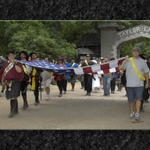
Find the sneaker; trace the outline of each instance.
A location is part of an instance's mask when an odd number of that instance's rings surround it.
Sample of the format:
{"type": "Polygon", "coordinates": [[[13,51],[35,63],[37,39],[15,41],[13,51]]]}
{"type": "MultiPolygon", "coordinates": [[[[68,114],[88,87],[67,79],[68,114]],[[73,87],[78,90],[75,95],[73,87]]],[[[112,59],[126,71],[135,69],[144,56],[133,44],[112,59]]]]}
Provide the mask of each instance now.
{"type": "Polygon", "coordinates": [[[135,115],[134,111],[133,113],[132,111],[130,114],[130,119],[133,119],[135,115]]]}
{"type": "Polygon", "coordinates": [[[88,93],[88,96],[91,96],[91,93],[88,93]]]}
{"type": "Polygon", "coordinates": [[[24,104],[22,108],[24,110],[25,110],[29,107],[28,104],[24,104]]]}
{"type": "Polygon", "coordinates": [[[59,94],[58,97],[62,97],[62,94],[59,94]]]}
{"type": "Polygon", "coordinates": [[[35,102],[34,104],[36,107],[39,103],[40,102],[35,102]]]}
{"type": "Polygon", "coordinates": [[[102,96],[110,96],[110,94],[105,94],[102,96]]]}
{"type": "Polygon", "coordinates": [[[9,113],[8,117],[10,118],[14,117],[15,114],[13,113],[9,113]]]}
{"type": "Polygon", "coordinates": [[[144,112],[144,109],[142,108],[141,107],[140,112],[144,112]]]}
{"type": "Polygon", "coordinates": [[[139,120],[140,119],[140,115],[141,114],[137,113],[135,115],[135,120],[139,120]]]}

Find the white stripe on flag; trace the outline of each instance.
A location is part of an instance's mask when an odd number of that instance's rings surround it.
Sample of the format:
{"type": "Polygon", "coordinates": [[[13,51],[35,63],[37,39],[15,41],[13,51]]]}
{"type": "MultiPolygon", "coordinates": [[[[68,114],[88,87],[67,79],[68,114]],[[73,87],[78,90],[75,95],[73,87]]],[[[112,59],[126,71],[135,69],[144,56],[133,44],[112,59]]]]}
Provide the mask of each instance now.
{"type": "Polygon", "coordinates": [[[113,60],[115,61],[111,61],[109,65],[110,65],[110,68],[114,68],[118,67],[118,60],[113,60]]]}
{"type": "Polygon", "coordinates": [[[97,72],[101,70],[100,68],[100,64],[95,64],[97,65],[92,65],[91,68],[92,68],[92,72],[97,72]]]}
{"type": "Polygon", "coordinates": [[[104,74],[103,70],[101,70],[97,72],[99,75],[104,74]]]}
{"type": "Polygon", "coordinates": [[[112,73],[116,72],[116,68],[112,68],[108,70],[110,71],[108,72],[112,73]]]}
{"type": "Polygon", "coordinates": [[[81,75],[79,74],[84,74],[83,69],[84,68],[79,67],[78,68],[74,68],[74,70],[75,74],[81,75]]]}

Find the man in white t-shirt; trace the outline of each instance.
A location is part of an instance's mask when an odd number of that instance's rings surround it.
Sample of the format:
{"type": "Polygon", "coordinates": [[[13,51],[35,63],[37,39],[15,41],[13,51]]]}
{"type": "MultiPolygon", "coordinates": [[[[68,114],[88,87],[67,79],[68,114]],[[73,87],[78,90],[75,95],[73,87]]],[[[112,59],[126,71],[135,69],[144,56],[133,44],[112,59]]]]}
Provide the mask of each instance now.
{"type": "Polygon", "coordinates": [[[126,84],[127,90],[127,94],[129,103],[130,113],[130,117],[131,119],[135,117],[136,120],[139,120],[140,114],[141,102],[143,98],[144,84],[144,79],[146,82],[145,88],[148,88],[149,84],[149,69],[146,63],[140,56],[140,49],[138,48],[134,48],[133,51],[133,57],[129,59],[127,56],[124,62],[123,61],[122,67],[125,71],[126,69],[126,74],[127,86],[126,84]],[[136,107],[136,111],[135,113],[135,109],[136,107]]]}
{"type": "MultiPolygon", "coordinates": [[[[46,99],[47,101],[50,100],[50,87],[52,79],[52,72],[44,71],[41,73],[42,80],[46,94],[46,99]]],[[[48,58],[45,58],[44,60],[45,62],[49,62],[48,58]]]]}

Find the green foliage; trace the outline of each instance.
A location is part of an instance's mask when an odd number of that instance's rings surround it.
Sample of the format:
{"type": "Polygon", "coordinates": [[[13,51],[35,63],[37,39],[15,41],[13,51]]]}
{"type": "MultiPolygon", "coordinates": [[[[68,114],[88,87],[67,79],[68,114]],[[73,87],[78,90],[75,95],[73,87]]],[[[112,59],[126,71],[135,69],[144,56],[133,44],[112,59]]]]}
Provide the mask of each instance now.
{"type": "MultiPolygon", "coordinates": [[[[22,50],[24,50],[28,52],[29,53],[33,51],[37,52],[38,53],[40,58],[46,57],[49,56],[50,58],[55,59],[59,56],[66,57],[66,58],[75,57],[77,54],[76,49],[76,45],[83,35],[87,34],[88,33],[94,33],[99,32],[98,26],[99,24],[108,23],[117,23],[121,26],[119,30],[127,29],[134,26],[141,24],[143,24],[150,25],[150,21],[143,21],[145,20],[138,21],[122,20],[120,21],[0,21],[0,55],[6,55],[7,51],[10,50],[15,50],[18,52],[22,50]]],[[[121,56],[130,55],[132,54],[132,49],[136,46],[141,47],[141,48],[146,55],[150,55],[150,40],[146,38],[140,38],[138,39],[132,40],[122,44],[118,47],[118,50],[120,50],[121,56]]]]}
{"type": "Polygon", "coordinates": [[[62,37],[68,41],[69,42],[77,44],[78,42],[84,34],[92,32],[95,32],[95,30],[94,26],[93,26],[91,21],[68,21],[70,22],[66,21],[65,22],[61,22],[61,26],[62,28],[61,33],[62,37]]]}
{"type": "Polygon", "coordinates": [[[139,38],[131,41],[127,41],[129,42],[124,43],[118,47],[118,50],[120,50],[121,55],[122,56],[120,57],[125,56],[127,55],[132,56],[132,49],[135,47],[139,47],[141,50],[142,54],[145,54],[146,56],[150,56],[150,40],[146,38],[139,38]]]}
{"type": "MultiPolygon", "coordinates": [[[[22,21],[16,22],[18,21],[13,21],[11,22],[3,22],[3,25],[7,24],[7,29],[4,31],[2,40],[3,39],[8,39],[6,43],[7,43],[7,46],[2,44],[1,44],[0,48],[1,50],[1,55],[5,55],[8,50],[14,50],[18,52],[24,50],[30,53],[34,51],[38,53],[40,58],[49,57],[53,59],[56,59],[58,55],[69,58],[70,57],[75,57],[76,55],[76,49],[75,44],[67,42],[67,41],[60,36],[60,34],[55,27],[53,22],[49,22],[45,23],[40,21],[22,21]],[[6,48],[4,52],[2,45],[6,48]],[[49,28],[48,26],[49,23],[49,28]]],[[[3,26],[1,26],[2,30],[3,26]]]]}

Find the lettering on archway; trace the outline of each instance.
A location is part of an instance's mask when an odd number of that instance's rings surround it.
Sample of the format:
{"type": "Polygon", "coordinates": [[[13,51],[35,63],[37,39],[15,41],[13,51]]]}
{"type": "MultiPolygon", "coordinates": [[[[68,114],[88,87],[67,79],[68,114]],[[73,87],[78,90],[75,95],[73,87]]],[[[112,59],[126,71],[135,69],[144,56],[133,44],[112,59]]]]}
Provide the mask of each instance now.
{"type": "Polygon", "coordinates": [[[140,26],[136,26],[132,28],[118,32],[116,36],[116,41],[114,45],[112,46],[113,50],[113,56],[116,58],[120,56],[117,56],[117,47],[122,43],[138,38],[143,37],[150,38],[150,26],[146,25],[138,25],[140,26]]]}

